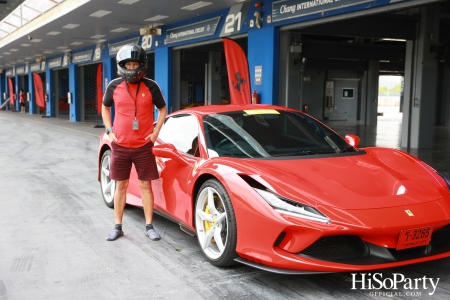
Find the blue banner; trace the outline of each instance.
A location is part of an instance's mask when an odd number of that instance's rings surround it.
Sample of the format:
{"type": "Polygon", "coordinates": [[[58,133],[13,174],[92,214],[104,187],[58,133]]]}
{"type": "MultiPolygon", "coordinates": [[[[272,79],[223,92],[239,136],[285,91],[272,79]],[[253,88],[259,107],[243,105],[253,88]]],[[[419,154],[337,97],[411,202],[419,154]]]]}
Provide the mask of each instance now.
{"type": "Polygon", "coordinates": [[[184,26],[170,29],[166,29],[166,37],[165,42],[170,43],[182,41],[206,36],[214,35],[216,31],[220,18],[221,17],[217,17],[212,19],[207,20],[184,26]]]}
{"type": "Polygon", "coordinates": [[[334,10],[371,2],[375,3],[377,0],[283,0],[283,1],[272,2],[272,20],[273,22],[309,15],[334,10]]]}

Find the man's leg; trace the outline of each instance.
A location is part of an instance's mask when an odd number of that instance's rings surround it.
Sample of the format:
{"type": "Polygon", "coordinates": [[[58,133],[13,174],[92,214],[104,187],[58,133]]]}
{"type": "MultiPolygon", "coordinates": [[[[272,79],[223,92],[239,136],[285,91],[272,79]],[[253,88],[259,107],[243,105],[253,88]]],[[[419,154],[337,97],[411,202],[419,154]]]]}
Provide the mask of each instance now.
{"type": "Polygon", "coordinates": [[[129,179],[121,181],[116,181],[116,188],[114,198],[114,205],[115,223],[118,224],[122,224],[122,220],[125,207],[126,203],[126,193],[129,182],[129,179]]]}
{"type": "Polygon", "coordinates": [[[129,182],[129,178],[128,180],[116,181],[116,188],[114,196],[114,206],[115,224],[115,228],[107,237],[107,241],[113,241],[123,235],[122,226],[122,222],[124,210],[126,203],[126,193],[129,182]]]}
{"type": "Polygon", "coordinates": [[[139,180],[140,187],[141,191],[141,197],[143,205],[146,224],[152,224],[154,203],[153,194],[151,183],[151,181],[145,181],[139,180]]]}
{"type": "Polygon", "coordinates": [[[145,218],[146,222],[146,234],[150,239],[154,240],[158,240],[162,237],[154,230],[152,223],[153,218],[154,202],[154,197],[151,184],[151,181],[147,181],[139,180],[140,187],[141,191],[141,197],[143,205],[145,218]]]}

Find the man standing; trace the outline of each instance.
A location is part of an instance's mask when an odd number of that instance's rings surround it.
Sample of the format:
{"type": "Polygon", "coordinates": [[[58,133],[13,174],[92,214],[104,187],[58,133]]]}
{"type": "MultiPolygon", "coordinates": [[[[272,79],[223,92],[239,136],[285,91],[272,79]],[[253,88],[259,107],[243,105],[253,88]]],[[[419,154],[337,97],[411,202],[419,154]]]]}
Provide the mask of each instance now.
{"type": "Polygon", "coordinates": [[[161,238],[152,225],[154,199],[151,182],[159,177],[155,159],[152,153],[153,144],[157,137],[165,119],[167,112],[166,104],[160,89],[156,82],[144,77],[147,67],[147,57],[144,49],[137,45],[127,44],[120,49],[116,57],[118,73],[121,77],[111,81],[103,97],[102,116],[111,145],[112,151],[110,170],[110,178],[116,181],[116,189],[114,197],[115,228],[107,237],[107,241],[113,241],[123,235],[122,226],[122,221],[126,200],[126,195],[132,164],[134,164],[138,176],[146,224],[145,234],[152,240],[157,240],[161,238]],[[154,127],[153,109],[155,105],[159,111],[156,127],[154,127]],[[110,107],[114,104],[115,114],[114,125],[112,125],[110,107]]]}
{"type": "Polygon", "coordinates": [[[20,102],[21,112],[19,112],[25,114],[26,112],[26,96],[23,89],[20,89],[19,98],[20,96],[20,102]]]}

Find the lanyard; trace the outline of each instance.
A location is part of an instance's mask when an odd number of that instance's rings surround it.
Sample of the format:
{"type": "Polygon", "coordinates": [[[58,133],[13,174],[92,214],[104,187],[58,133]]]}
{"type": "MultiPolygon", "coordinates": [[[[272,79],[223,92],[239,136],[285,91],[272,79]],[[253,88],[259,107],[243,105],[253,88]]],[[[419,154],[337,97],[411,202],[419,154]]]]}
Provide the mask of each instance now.
{"type": "Polygon", "coordinates": [[[129,93],[135,104],[135,118],[136,120],[137,112],[137,104],[136,100],[139,92],[140,86],[140,82],[138,82],[138,86],[136,90],[136,94],[134,98],[133,97],[130,93],[129,90],[128,86],[128,82],[126,82],[126,88],[128,93],[129,93]]]}

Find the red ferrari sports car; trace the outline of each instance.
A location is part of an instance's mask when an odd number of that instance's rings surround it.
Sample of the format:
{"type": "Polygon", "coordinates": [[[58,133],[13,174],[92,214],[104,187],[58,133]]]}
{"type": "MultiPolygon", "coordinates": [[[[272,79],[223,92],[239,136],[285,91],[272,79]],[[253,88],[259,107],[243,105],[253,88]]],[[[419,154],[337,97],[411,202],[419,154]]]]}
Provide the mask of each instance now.
{"type": "MultiPolygon", "coordinates": [[[[378,147],[358,148],[359,137],[350,134],[343,138],[319,121],[303,113],[286,107],[263,105],[224,105],[197,107],[178,111],[168,115],[153,150],[156,156],[160,179],[152,182],[155,199],[155,210],[179,223],[182,230],[197,237],[201,249],[210,262],[218,267],[241,263],[276,273],[293,274],[371,270],[404,265],[438,259],[450,256],[450,181],[413,155],[398,150],[378,147]]],[[[113,207],[114,183],[109,177],[110,145],[107,136],[102,134],[99,151],[99,179],[104,200],[109,207],[113,207]]],[[[135,171],[133,169],[126,202],[141,207],[140,192],[135,171]]]]}

